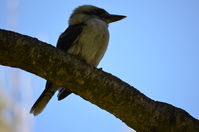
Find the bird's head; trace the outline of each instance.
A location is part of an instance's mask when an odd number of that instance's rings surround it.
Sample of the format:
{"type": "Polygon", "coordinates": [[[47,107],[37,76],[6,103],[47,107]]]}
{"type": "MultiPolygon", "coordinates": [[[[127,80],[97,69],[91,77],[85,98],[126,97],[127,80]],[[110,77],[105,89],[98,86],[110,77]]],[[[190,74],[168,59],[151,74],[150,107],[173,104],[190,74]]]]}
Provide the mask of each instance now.
{"type": "Polygon", "coordinates": [[[84,6],[80,6],[74,10],[70,17],[69,21],[69,25],[73,25],[86,22],[87,20],[95,18],[95,19],[99,19],[107,23],[108,24],[122,19],[126,17],[127,16],[119,15],[109,14],[107,11],[101,8],[95,7],[97,6],[87,5],[82,5],[84,6]]]}

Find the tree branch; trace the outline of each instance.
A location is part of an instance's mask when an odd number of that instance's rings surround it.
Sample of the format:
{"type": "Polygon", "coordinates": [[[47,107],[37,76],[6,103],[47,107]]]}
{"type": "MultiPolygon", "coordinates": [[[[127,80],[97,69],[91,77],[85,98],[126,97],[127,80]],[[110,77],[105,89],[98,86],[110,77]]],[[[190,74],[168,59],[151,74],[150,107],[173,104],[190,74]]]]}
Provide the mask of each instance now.
{"type": "Polygon", "coordinates": [[[199,132],[199,120],[192,117],[185,111],[181,109],[165,103],[152,100],[141,93],[138,90],[114,76],[99,69],[93,67],[87,64],[83,61],[78,59],[74,56],[67,54],[56,48],[46,43],[42,42],[35,38],[4,30],[0,30],[0,64],[2,65],[14,67],[22,69],[54,82],[55,84],[60,85],[69,89],[76,94],[96,105],[103,109],[108,111],[124,122],[130,127],[138,131],[143,132],[199,132]]]}

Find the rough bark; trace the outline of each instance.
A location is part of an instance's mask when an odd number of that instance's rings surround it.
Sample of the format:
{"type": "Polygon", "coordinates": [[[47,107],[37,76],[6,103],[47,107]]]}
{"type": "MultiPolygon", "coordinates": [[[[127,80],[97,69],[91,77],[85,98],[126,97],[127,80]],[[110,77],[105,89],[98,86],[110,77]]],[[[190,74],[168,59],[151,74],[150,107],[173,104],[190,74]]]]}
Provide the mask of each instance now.
{"type": "Polygon", "coordinates": [[[95,68],[87,64],[83,61],[78,59],[74,56],[64,53],[60,50],[46,43],[39,41],[38,39],[23,35],[13,32],[4,30],[0,30],[0,64],[2,65],[14,67],[22,69],[54,82],[58,85],[60,85],[69,89],[74,93],[78,95],[103,109],[104,109],[111,113],[120,119],[130,127],[137,131],[142,132],[199,132],[199,121],[191,116],[185,111],[181,109],[166,103],[155,101],[147,97],[132,86],[124,82],[118,78],[110,74],[105,72],[100,69],[95,68]]]}

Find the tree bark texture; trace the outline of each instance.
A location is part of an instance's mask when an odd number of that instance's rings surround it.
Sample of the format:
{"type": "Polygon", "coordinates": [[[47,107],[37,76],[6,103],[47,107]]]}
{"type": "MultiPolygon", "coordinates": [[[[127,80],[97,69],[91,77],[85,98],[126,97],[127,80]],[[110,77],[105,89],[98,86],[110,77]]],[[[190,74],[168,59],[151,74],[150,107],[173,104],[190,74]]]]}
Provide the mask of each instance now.
{"type": "Polygon", "coordinates": [[[181,109],[166,103],[155,101],[147,97],[132,86],[124,82],[118,78],[110,74],[105,72],[100,69],[95,68],[87,64],[83,61],[74,56],[65,53],[49,44],[39,41],[38,39],[23,35],[13,32],[4,30],[0,30],[0,64],[7,66],[16,67],[35,74],[41,77],[49,80],[72,91],[74,93],[78,95],[101,108],[106,110],[114,115],[125,123],[130,127],[139,132],[199,132],[199,121],[191,116],[185,111],[181,109]]]}

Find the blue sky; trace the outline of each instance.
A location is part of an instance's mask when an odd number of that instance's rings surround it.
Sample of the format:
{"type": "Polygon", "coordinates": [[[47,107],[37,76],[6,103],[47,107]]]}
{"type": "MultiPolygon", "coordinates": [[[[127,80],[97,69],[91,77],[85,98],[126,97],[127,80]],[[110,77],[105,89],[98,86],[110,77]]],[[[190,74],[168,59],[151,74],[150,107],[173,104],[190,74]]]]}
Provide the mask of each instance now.
{"type": "MultiPolygon", "coordinates": [[[[103,8],[111,13],[125,15],[128,17],[121,21],[114,23],[109,26],[110,34],[110,40],[108,49],[103,59],[98,67],[102,67],[105,71],[117,76],[126,82],[134,86],[143,93],[152,99],[168,103],[184,109],[199,120],[199,95],[199,26],[199,0],[193,0],[131,0],[122,1],[104,0],[97,1],[89,0],[77,0],[73,1],[65,0],[54,1],[40,0],[29,1],[25,0],[18,0],[14,2],[10,0],[0,0],[0,28],[11,30],[34,37],[56,46],[57,37],[63,32],[67,26],[68,18],[75,7],[85,4],[92,4],[103,8]]],[[[118,132],[131,131],[127,126],[114,116],[74,94],[59,103],[55,96],[40,116],[34,117],[30,115],[34,122],[34,129],[31,131],[41,132],[46,131],[50,132],[59,131],[68,131],[77,132],[81,131],[92,132],[118,132]]],[[[25,83],[33,88],[33,97],[29,106],[30,107],[38,97],[44,88],[45,80],[35,75],[20,71],[19,70],[21,83],[25,83]],[[30,85],[23,81],[27,76],[33,81],[30,85]]],[[[6,78],[2,71],[7,69],[1,68],[2,78],[6,78]]],[[[5,84],[9,83],[9,79],[5,79],[5,84]]]]}

